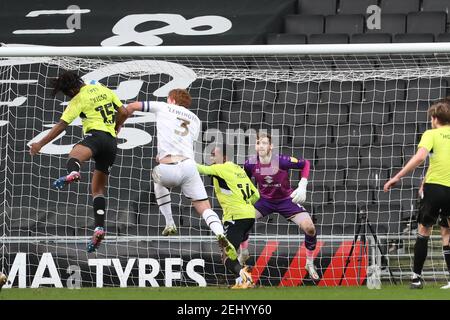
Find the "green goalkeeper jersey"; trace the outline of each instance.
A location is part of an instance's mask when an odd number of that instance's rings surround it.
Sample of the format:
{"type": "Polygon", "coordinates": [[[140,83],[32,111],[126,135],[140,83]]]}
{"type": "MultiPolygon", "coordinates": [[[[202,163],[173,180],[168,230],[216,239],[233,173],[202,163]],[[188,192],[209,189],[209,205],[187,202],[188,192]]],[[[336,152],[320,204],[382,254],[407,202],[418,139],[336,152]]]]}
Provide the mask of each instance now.
{"type": "Polygon", "coordinates": [[[110,133],[114,137],[116,137],[115,126],[116,122],[115,119],[118,108],[122,106],[122,103],[114,92],[99,83],[95,84],[84,85],[76,96],[71,99],[61,118],[64,121],[69,124],[79,116],[82,119],[83,131],[85,134],[91,130],[97,130],[110,133]]]}
{"type": "Polygon", "coordinates": [[[219,202],[223,210],[223,221],[230,221],[251,218],[255,218],[255,209],[253,205],[259,198],[259,192],[248,177],[244,170],[239,166],[230,161],[222,164],[214,164],[210,166],[201,165],[197,164],[197,168],[200,173],[212,176],[215,192],[219,202]]]}

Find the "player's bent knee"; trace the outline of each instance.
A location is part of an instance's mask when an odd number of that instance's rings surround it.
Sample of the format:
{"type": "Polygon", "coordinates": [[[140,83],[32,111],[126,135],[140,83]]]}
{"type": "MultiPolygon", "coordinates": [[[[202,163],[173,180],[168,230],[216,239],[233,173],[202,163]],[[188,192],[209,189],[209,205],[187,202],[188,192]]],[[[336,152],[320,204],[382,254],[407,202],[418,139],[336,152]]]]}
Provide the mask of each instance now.
{"type": "Polygon", "coordinates": [[[76,144],[70,153],[69,156],[69,158],[73,158],[78,159],[83,162],[88,160],[93,156],[93,152],[91,148],[85,145],[81,144],[76,144]]]}

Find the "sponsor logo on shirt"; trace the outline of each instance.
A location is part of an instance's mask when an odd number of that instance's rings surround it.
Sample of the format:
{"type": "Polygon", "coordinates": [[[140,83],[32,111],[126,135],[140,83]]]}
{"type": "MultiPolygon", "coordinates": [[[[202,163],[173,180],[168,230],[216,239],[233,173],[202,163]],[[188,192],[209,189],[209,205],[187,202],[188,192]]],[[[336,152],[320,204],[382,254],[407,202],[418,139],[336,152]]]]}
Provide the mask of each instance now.
{"type": "Polygon", "coordinates": [[[273,180],[272,176],[265,176],[264,179],[266,183],[270,184],[274,181],[273,180]]]}

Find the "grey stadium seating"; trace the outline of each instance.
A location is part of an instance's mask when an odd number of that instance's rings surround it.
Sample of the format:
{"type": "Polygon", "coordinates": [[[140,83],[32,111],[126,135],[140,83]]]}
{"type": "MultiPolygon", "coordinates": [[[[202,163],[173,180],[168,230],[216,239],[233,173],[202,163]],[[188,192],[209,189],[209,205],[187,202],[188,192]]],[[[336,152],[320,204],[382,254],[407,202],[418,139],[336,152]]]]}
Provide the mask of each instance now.
{"type": "Polygon", "coordinates": [[[298,34],[269,34],[267,38],[267,44],[271,45],[274,44],[280,44],[278,45],[287,44],[306,44],[307,40],[307,39],[306,35],[298,34]]]}
{"type": "Polygon", "coordinates": [[[347,172],[345,185],[348,190],[364,190],[368,189],[375,190],[380,189],[389,176],[389,172],[388,169],[371,168],[366,169],[362,168],[350,168],[345,172],[347,172]]]}
{"type": "Polygon", "coordinates": [[[338,13],[341,14],[361,14],[365,15],[367,11],[367,8],[372,5],[378,5],[378,0],[340,0],[339,4],[338,13]]]}
{"type": "Polygon", "coordinates": [[[382,145],[395,145],[400,146],[411,145],[415,145],[417,142],[417,127],[415,123],[411,123],[402,125],[396,124],[387,124],[379,126],[375,125],[375,130],[377,138],[377,142],[382,145]]]}
{"type": "Polygon", "coordinates": [[[355,124],[383,124],[389,122],[390,103],[366,102],[368,103],[352,103],[350,110],[350,123],[355,124]]]}
{"type": "Polygon", "coordinates": [[[437,35],[435,39],[437,43],[438,42],[450,42],[450,33],[443,33],[438,35],[437,35]]]}
{"type": "Polygon", "coordinates": [[[331,145],[332,137],[332,130],[331,126],[323,125],[318,125],[316,126],[306,126],[294,127],[293,136],[296,138],[293,140],[294,146],[309,146],[318,147],[327,145],[331,145]]]}
{"type": "Polygon", "coordinates": [[[426,34],[427,33],[421,34],[422,33],[415,34],[409,33],[411,34],[398,34],[394,35],[393,42],[396,43],[423,43],[434,42],[434,38],[433,34],[430,33],[426,34]]]}
{"type": "Polygon", "coordinates": [[[414,101],[410,102],[401,102],[393,103],[391,109],[392,107],[393,121],[394,123],[400,125],[407,123],[412,124],[410,123],[415,123],[419,122],[424,123],[428,121],[427,111],[430,104],[428,101],[414,101]]]}
{"type": "Polygon", "coordinates": [[[341,82],[335,81],[329,82],[321,82],[319,87],[320,93],[320,102],[325,103],[329,102],[334,103],[346,104],[354,102],[360,102],[362,99],[362,83],[355,81],[345,81],[341,82]]]}
{"type": "Polygon", "coordinates": [[[277,125],[298,126],[306,124],[306,118],[305,114],[306,106],[301,104],[281,103],[275,103],[275,104],[264,107],[264,122],[270,125],[277,125]]]}
{"type": "Polygon", "coordinates": [[[403,156],[402,149],[397,147],[391,146],[371,146],[369,147],[363,147],[359,149],[360,160],[362,168],[390,168],[393,166],[398,167],[403,164],[403,156]]]}
{"type": "Polygon", "coordinates": [[[403,80],[389,80],[385,81],[377,80],[372,80],[364,82],[364,94],[363,101],[371,102],[372,101],[383,103],[387,102],[400,101],[405,100],[405,94],[406,82],[403,80]]]}
{"type": "Polygon", "coordinates": [[[434,35],[440,34],[445,32],[446,30],[447,16],[445,12],[414,12],[408,14],[407,19],[407,33],[430,33],[434,35]]]}
{"type": "Polygon", "coordinates": [[[311,82],[282,82],[277,85],[277,102],[284,103],[284,102],[294,104],[317,103],[319,102],[319,82],[309,81],[311,82]]]}
{"type": "Polygon", "coordinates": [[[365,124],[359,125],[347,124],[337,126],[333,126],[333,133],[335,140],[335,145],[340,146],[368,146],[374,144],[375,134],[374,128],[372,124],[365,124]]]}
{"type": "Polygon", "coordinates": [[[324,0],[318,1],[302,0],[298,0],[298,13],[301,14],[315,14],[328,15],[332,15],[336,14],[337,9],[336,4],[336,0],[324,0]]]}
{"type": "Polygon", "coordinates": [[[306,115],[306,123],[310,125],[330,125],[343,124],[348,123],[349,106],[345,104],[323,103],[325,104],[311,104],[307,105],[306,115]]]}
{"type": "Polygon", "coordinates": [[[324,15],[289,15],[285,17],[285,32],[289,34],[305,34],[303,35],[319,34],[324,32],[324,15]]]}
{"type": "Polygon", "coordinates": [[[317,163],[316,168],[319,169],[338,169],[336,168],[345,169],[351,167],[355,168],[359,166],[359,158],[360,160],[358,149],[357,147],[339,147],[337,148],[318,148],[316,154],[317,152],[317,163]]]}
{"type": "Polygon", "coordinates": [[[447,80],[440,78],[418,79],[411,80],[406,83],[406,90],[407,88],[406,97],[406,101],[425,100],[431,101],[440,99],[446,97],[447,80]]]}
{"type": "Polygon", "coordinates": [[[423,0],[422,5],[422,9],[424,12],[429,11],[436,11],[434,12],[440,11],[445,12],[448,16],[450,13],[450,2],[447,0],[423,0]]]}
{"type": "Polygon", "coordinates": [[[353,34],[350,39],[350,43],[390,43],[392,40],[391,34],[385,33],[368,33],[364,34],[353,34]]]}
{"type": "Polygon", "coordinates": [[[349,42],[349,38],[347,34],[338,34],[329,33],[325,34],[313,34],[308,37],[308,44],[334,44],[347,43],[349,42]]]}
{"type": "Polygon", "coordinates": [[[345,189],[338,189],[330,191],[330,195],[332,202],[338,205],[350,205],[354,206],[371,204],[375,201],[374,198],[374,191],[370,190],[356,190],[349,191],[345,189]]]}
{"type": "Polygon", "coordinates": [[[397,13],[398,14],[389,14],[382,12],[381,15],[381,20],[380,29],[367,29],[366,33],[380,33],[397,34],[406,33],[406,15],[397,13]]]}
{"type": "Polygon", "coordinates": [[[381,0],[381,12],[384,13],[400,13],[407,14],[411,12],[418,12],[420,8],[420,0],[381,0]]]}
{"type": "Polygon", "coordinates": [[[365,19],[363,15],[355,14],[347,14],[343,15],[337,15],[327,16],[325,19],[325,33],[341,33],[350,35],[354,34],[363,33],[364,29],[365,19]]]}

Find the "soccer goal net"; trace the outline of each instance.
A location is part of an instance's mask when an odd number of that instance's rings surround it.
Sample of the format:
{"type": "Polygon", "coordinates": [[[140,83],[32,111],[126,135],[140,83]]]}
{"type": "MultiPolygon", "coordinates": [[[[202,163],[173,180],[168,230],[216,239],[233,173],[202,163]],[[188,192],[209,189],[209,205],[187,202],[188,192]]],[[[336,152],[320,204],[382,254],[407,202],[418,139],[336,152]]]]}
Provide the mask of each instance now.
{"type": "MultiPolygon", "coordinates": [[[[315,285],[364,285],[369,264],[379,264],[385,281],[407,279],[412,271],[412,252],[415,239],[417,191],[426,170],[425,164],[403,179],[401,184],[388,193],[382,191],[383,183],[414,154],[421,134],[428,128],[427,109],[432,102],[448,95],[450,76],[450,47],[428,45],[425,52],[424,46],[387,45],[383,48],[360,45],[318,46],[272,46],[248,48],[169,48],[92,48],[67,48],[0,48],[0,262],[1,270],[10,276],[6,287],[69,286],[155,286],[215,285],[231,284],[234,280],[221,263],[219,249],[209,229],[178,188],[172,189],[172,209],[178,229],[178,235],[167,237],[161,235],[165,222],[155,201],[151,172],[156,163],[156,124],[152,114],[138,113],[126,122],[118,137],[119,151],[110,175],[107,189],[106,238],[95,254],[86,253],[86,245],[93,232],[94,220],[90,187],[93,162],[83,163],[81,181],[61,190],[52,189],[52,182],[66,172],[66,162],[72,146],[82,139],[81,120],[75,120],[63,134],[43,148],[39,156],[30,156],[28,145],[45,134],[59,119],[67,103],[62,96],[50,97],[49,79],[65,70],[75,70],[88,82],[95,80],[114,90],[124,103],[136,100],[164,100],[171,88],[187,88],[193,98],[192,110],[202,121],[202,130],[195,148],[196,162],[209,164],[211,147],[217,139],[227,142],[229,158],[240,165],[255,152],[255,132],[264,130],[273,136],[274,152],[310,160],[312,164],[305,207],[313,219],[318,235],[314,261],[320,277],[315,285]]],[[[305,258],[304,234],[297,225],[274,213],[257,221],[250,235],[248,263],[256,284],[276,286],[314,285],[304,268],[305,258]]],[[[424,277],[433,280],[444,279],[446,269],[437,232],[432,239],[424,277]]],[[[221,213],[210,179],[205,176],[204,180],[214,211],[221,213]]],[[[296,188],[299,178],[299,171],[291,170],[291,185],[296,188]]]]}

